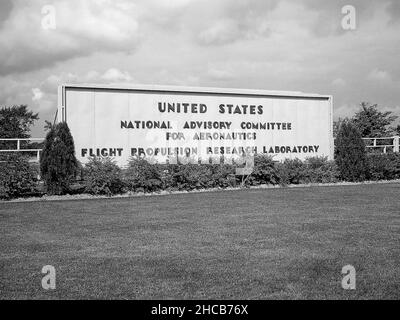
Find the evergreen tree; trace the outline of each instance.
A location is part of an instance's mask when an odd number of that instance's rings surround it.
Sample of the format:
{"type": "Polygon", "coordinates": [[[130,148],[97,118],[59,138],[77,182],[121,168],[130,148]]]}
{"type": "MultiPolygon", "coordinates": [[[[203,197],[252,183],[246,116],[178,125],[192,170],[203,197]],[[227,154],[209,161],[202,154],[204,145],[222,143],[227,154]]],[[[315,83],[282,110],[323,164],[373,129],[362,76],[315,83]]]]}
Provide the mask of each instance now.
{"type": "Polygon", "coordinates": [[[378,104],[371,105],[365,102],[361,102],[361,110],[354,115],[352,119],[353,124],[357,127],[362,137],[382,137],[389,136],[393,134],[393,129],[389,127],[397,118],[397,116],[394,116],[392,112],[388,111],[386,112],[382,112],[378,110],[378,104]]]}
{"type": "Polygon", "coordinates": [[[40,166],[42,177],[47,187],[47,192],[50,194],[64,194],[69,191],[70,184],[75,177],[77,172],[78,165],[75,154],[74,142],[68,126],[64,121],[54,126],[47,134],[44,147],[41,156],[40,166]]]}
{"type": "Polygon", "coordinates": [[[346,181],[362,181],[366,179],[368,170],[367,169],[366,148],[360,133],[351,121],[346,121],[341,124],[335,143],[336,150],[335,151],[335,159],[342,179],[346,181]]]}

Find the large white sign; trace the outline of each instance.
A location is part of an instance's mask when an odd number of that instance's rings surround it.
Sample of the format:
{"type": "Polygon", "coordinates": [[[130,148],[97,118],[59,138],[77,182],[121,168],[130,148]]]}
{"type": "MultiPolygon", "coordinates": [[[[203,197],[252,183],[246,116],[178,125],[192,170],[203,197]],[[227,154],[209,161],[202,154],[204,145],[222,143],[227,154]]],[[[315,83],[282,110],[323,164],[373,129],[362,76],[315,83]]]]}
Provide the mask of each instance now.
{"type": "Polygon", "coordinates": [[[163,162],[167,160],[190,158],[203,161],[223,157],[227,159],[248,154],[266,153],[278,160],[289,158],[303,159],[313,156],[326,156],[333,159],[332,118],[332,96],[312,95],[296,93],[224,89],[167,87],[148,87],[122,88],[66,85],[59,88],[59,121],[67,121],[74,139],[77,158],[84,164],[90,156],[111,156],[121,165],[125,165],[131,156],[140,156],[155,161],[163,162]]]}

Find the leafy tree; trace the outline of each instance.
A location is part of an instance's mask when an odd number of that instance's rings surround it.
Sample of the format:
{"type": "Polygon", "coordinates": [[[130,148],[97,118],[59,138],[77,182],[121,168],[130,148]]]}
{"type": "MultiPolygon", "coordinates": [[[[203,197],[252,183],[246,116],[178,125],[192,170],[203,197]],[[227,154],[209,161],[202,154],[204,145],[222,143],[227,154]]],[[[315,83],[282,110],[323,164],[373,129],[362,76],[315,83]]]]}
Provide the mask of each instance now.
{"type": "Polygon", "coordinates": [[[392,112],[382,112],[378,110],[378,104],[371,105],[365,102],[361,102],[361,110],[354,115],[352,119],[353,124],[357,127],[362,137],[381,137],[388,136],[392,135],[392,128],[388,127],[397,119],[397,116],[392,115],[392,112]]]}
{"type": "MultiPolygon", "coordinates": [[[[19,106],[5,107],[0,108],[0,138],[30,138],[30,129],[34,122],[39,119],[38,114],[28,110],[28,106],[24,105],[19,106]]],[[[4,142],[0,142],[0,149],[8,149],[13,143],[6,142],[2,141],[4,142]]]]}
{"type": "Polygon", "coordinates": [[[72,181],[75,177],[77,173],[78,165],[75,154],[74,142],[68,126],[64,121],[52,127],[50,131],[47,134],[40,161],[41,173],[47,187],[47,192],[50,194],[64,194],[69,191],[69,187],[72,181]]]}
{"type": "Polygon", "coordinates": [[[397,125],[397,126],[393,128],[393,130],[394,134],[400,136],[400,125],[397,125]]]}
{"type": "Polygon", "coordinates": [[[341,124],[336,141],[335,160],[339,170],[341,178],[346,181],[365,181],[368,170],[368,166],[366,156],[366,148],[360,133],[355,125],[350,121],[346,121],[341,124]]]}
{"type": "Polygon", "coordinates": [[[54,125],[53,123],[47,120],[45,120],[44,130],[47,131],[52,130],[52,129],[54,125]]]}
{"type": "Polygon", "coordinates": [[[333,121],[333,135],[336,139],[341,123],[342,125],[343,121],[347,121],[349,119],[347,118],[342,118],[338,117],[340,118],[336,121],[333,121]]]}

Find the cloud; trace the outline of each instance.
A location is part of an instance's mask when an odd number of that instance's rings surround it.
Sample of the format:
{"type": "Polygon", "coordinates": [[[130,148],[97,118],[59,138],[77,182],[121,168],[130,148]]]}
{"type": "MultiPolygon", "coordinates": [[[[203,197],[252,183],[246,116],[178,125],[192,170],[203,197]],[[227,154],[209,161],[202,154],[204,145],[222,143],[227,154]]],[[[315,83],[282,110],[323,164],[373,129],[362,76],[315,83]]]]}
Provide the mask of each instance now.
{"type": "Polygon", "coordinates": [[[92,70],[85,73],[80,74],[72,73],[63,73],[56,75],[54,74],[47,77],[39,86],[38,90],[44,94],[40,97],[47,96],[51,96],[56,97],[57,93],[57,89],[59,85],[68,83],[69,84],[74,84],[97,83],[106,84],[110,85],[125,84],[134,83],[135,81],[129,72],[120,70],[116,68],[110,68],[102,73],[97,71],[92,70]]]}
{"type": "Polygon", "coordinates": [[[391,18],[390,23],[398,23],[400,20],[400,2],[397,0],[391,0],[387,7],[387,11],[391,18]]]}
{"type": "Polygon", "coordinates": [[[234,74],[232,71],[225,69],[227,68],[222,69],[217,67],[211,67],[211,65],[208,69],[207,73],[210,78],[216,80],[230,80],[234,78],[234,74]]]}
{"type": "Polygon", "coordinates": [[[390,81],[392,80],[391,76],[389,72],[384,70],[380,70],[376,68],[375,68],[368,74],[367,79],[374,81],[382,82],[383,81],[390,81]]]}
{"type": "Polygon", "coordinates": [[[334,116],[335,120],[339,119],[340,118],[350,118],[360,109],[359,105],[355,104],[344,104],[334,109],[334,116]]]}
{"type": "Polygon", "coordinates": [[[234,0],[230,1],[224,0],[212,3],[206,1],[209,6],[214,6],[213,10],[206,11],[199,9],[198,11],[202,13],[204,18],[196,24],[191,24],[193,32],[197,32],[196,38],[199,44],[204,45],[222,45],[235,42],[241,39],[250,39],[267,37],[270,31],[268,27],[268,16],[276,7],[279,1],[275,0],[255,1],[256,0],[244,1],[234,0]]]}
{"type": "Polygon", "coordinates": [[[16,72],[25,72],[51,66],[58,62],[67,60],[75,57],[89,55],[95,52],[106,52],[131,51],[135,49],[140,41],[138,21],[135,16],[135,6],[128,1],[94,0],[83,1],[77,0],[60,0],[53,3],[55,10],[56,29],[43,29],[41,20],[47,16],[42,14],[42,5],[49,5],[49,1],[40,0],[36,1],[16,0],[9,17],[0,31],[0,74],[4,75],[16,72]]]}
{"type": "Polygon", "coordinates": [[[0,105],[8,105],[26,103],[45,118],[52,118],[57,104],[57,86],[62,83],[137,83],[270,89],[334,94],[335,110],[344,115],[364,100],[374,101],[383,106],[398,106],[400,99],[400,65],[398,61],[400,24],[398,23],[400,2],[396,0],[354,0],[350,3],[346,0],[247,0],[150,0],[142,1],[120,0],[0,0],[0,105]],[[341,29],[341,8],[349,3],[357,9],[357,28],[354,32],[341,29]],[[57,30],[45,30],[41,28],[42,5],[55,5],[57,30]]]}
{"type": "Polygon", "coordinates": [[[224,21],[218,21],[208,28],[200,32],[199,37],[198,37],[201,44],[209,45],[212,44],[219,44],[217,45],[228,43],[238,39],[241,37],[241,31],[238,24],[233,20],[226,20],[224,21]]]}
{"type": "Polygon", "coordinates": [[[9,15],[11,12],[13,7],[13,3],[12,0],[3,0],[1,1],[0,2],[0,26],[8,19],[9,15]]]}
{"type": "Polygon", "coordinates": [[[346,85],[347,84],[346,81],[341,78],[336,78],[336,79],[332,81],[332,85],[339,87],[342,87],[346,85]]]}
{"type": "Polygon", "coordinates": [[[119,70],[115,68],[112,68],[108,70],[101,76],[101,79],[111,83],[122,82],[132,82],[133,80],[132,76],[127,72],[122,72],[119,70]]]}
{"type": "Polygon", "coordinates": [[[42,99],[44,94],[43,93],[40,88],[33,88],[32,91],[33,95],[32,100],[33,101],[41,100],[42,99]]]}

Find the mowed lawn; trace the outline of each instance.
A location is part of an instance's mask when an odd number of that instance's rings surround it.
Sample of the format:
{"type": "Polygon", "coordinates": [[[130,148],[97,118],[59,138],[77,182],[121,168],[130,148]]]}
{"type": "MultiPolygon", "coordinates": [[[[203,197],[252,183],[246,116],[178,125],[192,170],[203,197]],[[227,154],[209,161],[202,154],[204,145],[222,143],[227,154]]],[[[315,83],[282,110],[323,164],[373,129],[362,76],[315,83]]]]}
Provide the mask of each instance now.
{"type": "Polygon", "coordinates": [[[0,203],[0,298],[5,299],[234,299],[400,299],[400,184],[376,184],[368,185],[250,190],[113,199],[23,203],[0,203]],[[53,265],[56,269],[56,291],[46,291],[41,288],[41,270],[44,265],[53,265]],[[356,268],[356,290],[348,291],[341,289],[342,267],[349,264],[356,268]]]}

